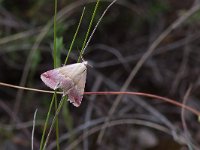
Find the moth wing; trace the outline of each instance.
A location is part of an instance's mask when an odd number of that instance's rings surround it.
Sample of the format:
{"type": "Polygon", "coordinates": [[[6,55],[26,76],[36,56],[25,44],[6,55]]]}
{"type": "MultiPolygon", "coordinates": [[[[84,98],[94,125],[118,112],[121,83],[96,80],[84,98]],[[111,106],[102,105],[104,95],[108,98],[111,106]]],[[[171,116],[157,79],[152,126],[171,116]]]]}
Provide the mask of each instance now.
{"type": "Polygon", "coordinates": [[[85,70],[82,74],[82,75],[79,81],[73,88],[69,90],[68,98],[71,103],[73,103],[74,106],[79,107],[81,103],[83,96],[85,85],[86,81],[86,77],[87,71],[85,70]]]}
{"type": "Polygon", "coordinates": [[[63,76],[63,79],[60,83],[60,88],[63,90],[63,94],[64,96],[68,94],[69,90],[74,86],[74,82],[72,81],[73,80],[68,77],[63,76]]]}
{"type": "Polygon", "coordinates": [[[60,66],[59,72],[63,75],[72,79],[77,85],[77,83],[80,79],[82,75],[83,72],[87,70],[86,65],[83,63],[76,63],[74,64],[68,65],[61,67],[60,66]]]}
{"type": "Polygon", "coordinates": [[[70,71],[74,69],[74,68],[78,68],[76,67],[78,66],[82,63],[73,63],[75,64],[65,65],[59,68],[65,68],[66,71],[70,71]]]}
{"type": "Polygon", "coordinates": [[[82,63],[76,63],[74,64],[66,65],[62,67],[58,68],[61,73],[65,75],[68,75],[70,78],[72,73],[73,75],[73,71],[74,73],[77,69],[81,64],[82,63]]]}
{"type": "Polygon", "coordinates": [[[77,88],[79,91],[81,95],[83,95],[85,87],[86,79],[87,71],[85,70],[82,74],[82,75],[78,83],[77,84],[77,88]]]}
{"type": "Polygon", "coordinates": [[[42,73],[40,77],[41,79],[45,84],[46,85],[52,89],[54,89],[54,90],[58,88],[58,86],[59,82],[58,84],[59,74],[58,69],[54,69],[52,70],[47,71],[43,73],[42,73]]]}

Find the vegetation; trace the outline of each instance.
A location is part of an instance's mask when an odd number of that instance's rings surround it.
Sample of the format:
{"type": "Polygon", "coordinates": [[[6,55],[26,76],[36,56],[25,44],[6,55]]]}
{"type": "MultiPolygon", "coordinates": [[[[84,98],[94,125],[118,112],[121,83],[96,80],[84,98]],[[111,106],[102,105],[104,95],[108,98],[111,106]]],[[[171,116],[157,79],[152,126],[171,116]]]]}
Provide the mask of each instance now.
{"type": "Polygon", "coordinates": [[[198,149],[200,144],[198,116],[200,116],[199,108],[200,70],[199,32],[200,2],[163,0],[141,1],[133,0],[116,1],[106,0],[86,1],[78,0],[74,1],[60,0],[49,1],[43,0],[28,1],[20,0],[12,1],[0,0],[0,7],[0,56],[1,60],[0,67],[0,149],[31,149],[31,143],[34,149],[76,149],[119,149],[158,150],[198,149]],[[48,90],[40,79],[40,74],[48,70],[72,63],[81,62],[83,58],[89,62],[85,92],[81,106],[77,108],[67,102],[67,98],[60,95],[58,90],[52,93],[42,93],[38,91],[34,91],[10,88],[13,85],[48,90]],[[10,87],[6,87],[4,83],[10,83],[10,87]]]}

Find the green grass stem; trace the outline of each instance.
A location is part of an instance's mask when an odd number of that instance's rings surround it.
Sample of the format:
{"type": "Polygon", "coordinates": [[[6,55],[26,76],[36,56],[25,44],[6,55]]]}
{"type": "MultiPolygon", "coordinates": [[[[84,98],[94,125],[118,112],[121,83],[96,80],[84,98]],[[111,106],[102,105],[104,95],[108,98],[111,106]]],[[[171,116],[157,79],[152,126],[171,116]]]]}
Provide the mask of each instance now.
{"type": "Polygon", "coordinates": [[[80,18],[79,21],[78,25],[76,29],[76,31],[73,37],[69,50],[65,60],[64,64],[65,66],[67,62],[72,49],[76,38],[81,24],[82,22],[83,17],[85,12],[85,7],[84,7],[80,18]]]}
{"type": "Polygon", "coordinates": [[[40,145],[40,150],[43,150],[44,143],[44,139],[48,124],[50,116],[51,111],[55,98],[55,93],[54,93],[51,101],[47,115],[44,126],[41,140],[40,145]]]}
{"type": "Polygon", "coordinates": [[[96,16],[97,9],[99,5],[100,0],[97,0],[94,10],[92,15],[88,29],[86,33],[84,41],[82,45],[81,51],[77,62],[80,62],[81,57],[83,56],[84,50],[88,37],[91,30],[92,25],[94,20],[95,14],[96,16]]]}

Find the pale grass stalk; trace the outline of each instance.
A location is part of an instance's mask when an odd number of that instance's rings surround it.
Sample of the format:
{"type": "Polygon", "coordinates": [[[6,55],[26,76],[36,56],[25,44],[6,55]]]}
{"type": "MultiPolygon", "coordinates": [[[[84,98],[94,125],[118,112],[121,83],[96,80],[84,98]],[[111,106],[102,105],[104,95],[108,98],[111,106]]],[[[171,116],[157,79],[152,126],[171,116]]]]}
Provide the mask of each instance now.
{"type": "Polygon", "coordinates": [[[34,114],[33,123],[32,133],[31,142],[31,150],[34,150],[34,135],[35,127],[36,119],[37,109],[36,109],[34,114]]]}

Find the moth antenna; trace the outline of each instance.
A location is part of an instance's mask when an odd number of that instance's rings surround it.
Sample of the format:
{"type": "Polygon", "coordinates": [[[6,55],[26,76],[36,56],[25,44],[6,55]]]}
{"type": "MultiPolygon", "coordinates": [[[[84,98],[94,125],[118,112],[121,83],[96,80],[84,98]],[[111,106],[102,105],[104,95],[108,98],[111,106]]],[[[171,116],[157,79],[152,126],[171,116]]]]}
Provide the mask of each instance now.
{"type": "Polygon", "coordinates": [[[88,63],[87,65],[92,68],[94,67],[92,65],[88,63]]]}
{"type": "Polygon", "coordinates": [[[87,61],[83,61],[86,62],[85,65],[90,67],[93,68],[92,64],[87,61]]]}

